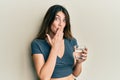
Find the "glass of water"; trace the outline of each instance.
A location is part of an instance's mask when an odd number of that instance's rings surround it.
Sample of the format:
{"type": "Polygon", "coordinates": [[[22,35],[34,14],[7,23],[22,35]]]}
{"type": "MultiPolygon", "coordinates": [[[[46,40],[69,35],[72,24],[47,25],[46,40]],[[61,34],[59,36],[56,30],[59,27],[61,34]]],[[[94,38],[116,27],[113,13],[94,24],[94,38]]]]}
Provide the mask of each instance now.
{"type": "Polygon", "coordinates": [[[78,59],[82,59],[82,54],[83,50],[87,47],[84,45],[82,45],[78,46],[80,45],[75,45],[75,54],[76,52],[75,58],[78,59]]]}

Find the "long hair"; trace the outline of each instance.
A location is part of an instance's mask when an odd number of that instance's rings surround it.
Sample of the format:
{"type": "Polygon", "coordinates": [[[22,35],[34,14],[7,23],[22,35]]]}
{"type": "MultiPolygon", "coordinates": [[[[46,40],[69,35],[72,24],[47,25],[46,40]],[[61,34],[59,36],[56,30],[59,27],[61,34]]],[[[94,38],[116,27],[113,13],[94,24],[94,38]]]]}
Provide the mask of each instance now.
{"type": "Polygon", "coordinates": [[[46,34],[49,34],[51,27],[52,24],[54,20],[57,13],[57,12],[62,11],[65,15],[66,20],[66,24],[63,33],[64,31],[64,36],[62,37],[70,39],[73,38],[71,31],[70,19],[68,11],[62,6],[60,5],[54,5],[50,7],[45,15],[42,23],[41,26],[40,30],[37,36],[37,39],[45,39],[46,38],[46,34]]]}

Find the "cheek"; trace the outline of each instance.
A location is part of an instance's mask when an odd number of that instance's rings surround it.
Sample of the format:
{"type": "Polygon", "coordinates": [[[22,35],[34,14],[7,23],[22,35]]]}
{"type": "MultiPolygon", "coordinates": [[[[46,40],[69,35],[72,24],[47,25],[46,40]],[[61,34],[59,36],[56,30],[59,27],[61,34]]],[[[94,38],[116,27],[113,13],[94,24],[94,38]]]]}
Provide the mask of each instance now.
{"type": "Polygon", "coordinates": [[[52,25],[51,26],[51,31],[55,33],[56,33],[57,27],[58,26],[52,25]]]}
{"type": "Polygon", "coordinates": [[[55,20],[52,25],[55,29],[56,28],[58,27],[58,24],[55,20]]]}
{"type": "Polygon", "coordinates": [[[53,22],[52,27],[52,29],[57,29],[59,27],[57,22],[53,22]]]}
{"type": "Polygon", "coordinates": [[[63,28],[65,28],[66,24],[64,24],[63,28]]]}
{"type": "Polygon", "coordinates": [[[65,28],[66,24],[67,23],[63,23],[63,27],[65,28]]]}

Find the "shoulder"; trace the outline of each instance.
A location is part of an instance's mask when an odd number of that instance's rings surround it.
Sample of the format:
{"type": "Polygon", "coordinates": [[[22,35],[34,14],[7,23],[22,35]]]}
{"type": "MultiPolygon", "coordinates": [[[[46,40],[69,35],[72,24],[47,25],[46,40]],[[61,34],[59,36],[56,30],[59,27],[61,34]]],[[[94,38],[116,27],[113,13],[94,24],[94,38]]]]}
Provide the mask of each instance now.
{"type": "Polygon", "coordinates": [[[77,41],[76,38],[72,38],[71,40],[72,42],[76,42],[77,41]]]}
{"type": "Polygon", "coordinates": [[[77,42],[76,38],[66,39],[65,37],[65,40],[70,42],[73,43],[73,42],[77,42]]]}
{"type": "Polygon", "coordinates": [[[44,41],[44,39],[35,39],[31,42],[34,43],[44,41]]]}
{"type": "Polygon", "coordinates": [[[41,39],[34,39],[31,44],[32,45],[36,44],[37,45],[38,45],[45,42],[45,40],[41,39]]]}
{"type": "Polygon", "coordinates": [[[32,53],[34,54],[39,53],[45,54],[46,53],[46,49],[49,49],[49,45],[47,44],[46,40],[40,39],[34,39],[31,44],[32,53]]]}
{"type": "Polygon", "coordinates": [[[72,46],[77,45],[77,41],[76,38],[71,38],[73,39],[64,39],[72,45],[72,46]]]}
{"type": "Polygon", "coordinates": [[[47,43],[46,42],[45,40],[41,39],[34,39],[31,43],[31,47],[34,48],[41,48],[42,50],[42,47],[45,47],[47,43]]]}

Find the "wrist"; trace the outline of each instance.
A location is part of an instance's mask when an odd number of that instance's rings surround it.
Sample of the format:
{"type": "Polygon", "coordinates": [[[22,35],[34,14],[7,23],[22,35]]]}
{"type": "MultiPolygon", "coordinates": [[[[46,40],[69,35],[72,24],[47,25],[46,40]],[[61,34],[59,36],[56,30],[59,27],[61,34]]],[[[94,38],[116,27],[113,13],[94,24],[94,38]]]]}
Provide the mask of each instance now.
{"type": "Polygon", "coordinates": [[[52,48],[51,46],[51,50],[55,52],[56,54],[58,52],[58,48],[53,46],[52,48]]]}
{"type": "Polygon", "coordinates": [[[54,46],[53,46],[50,48],[56,51],[58,50],[58,47],[54,46]]]}
{"type": "Polygon", "coordinates": [[[77,64],[81,65],[83,63],[79,61],[76,61],[76,65],[77,64]]]}

